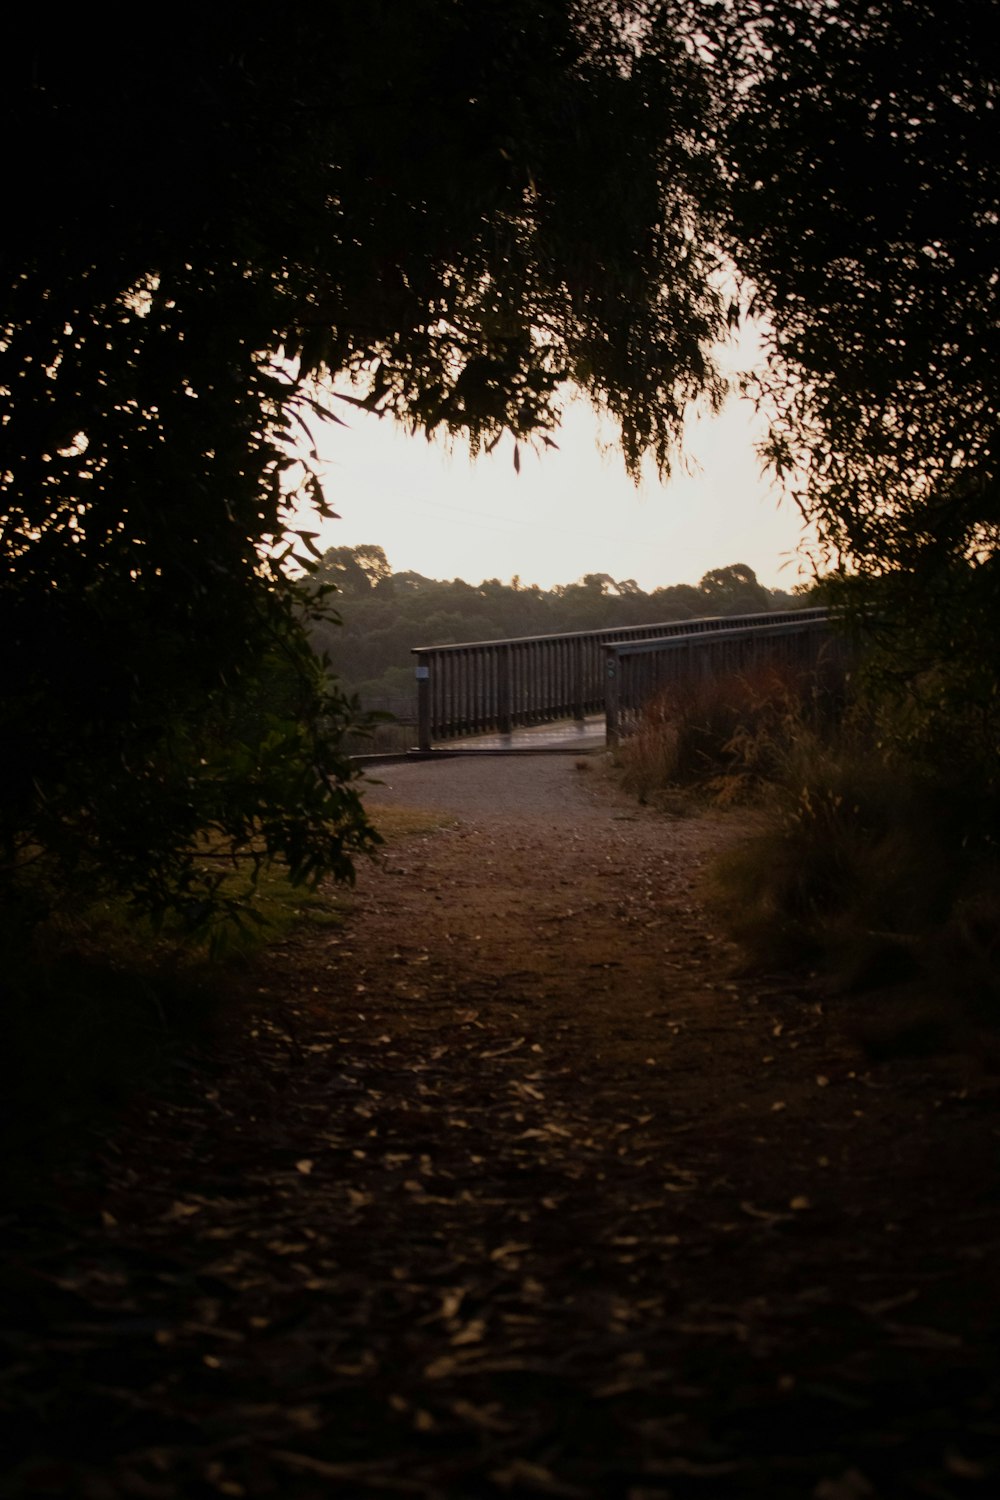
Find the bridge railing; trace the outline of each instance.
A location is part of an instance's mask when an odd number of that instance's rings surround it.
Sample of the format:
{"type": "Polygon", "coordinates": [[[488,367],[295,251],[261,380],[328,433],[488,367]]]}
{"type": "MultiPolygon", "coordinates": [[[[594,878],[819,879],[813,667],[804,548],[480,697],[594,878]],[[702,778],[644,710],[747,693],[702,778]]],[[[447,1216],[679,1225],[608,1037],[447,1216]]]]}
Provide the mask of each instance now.
{"type": "Polygon", "coordinates": [[[510,734],[515,727],[573,718],[579,719],[605,710],[607,685],[606,648],[741,630],[745,632],[826,615],[814,609],[732,617],[709,617],[611,629],[416,648],[418,742],[421,749],[428,750],[435,741],[484,733],[510,734]]]}
{"type": "Polygon", "coordinates": [[[640,642],[610,644],[605,647],[606,694],[605,705],[607,744],[613,746],[636,726],[644,707],[674,684],[745,671],[764,663],[808,671],[817,669],[826,658],[831,664],[841,656],[839,640],[832,634],[826,611],[814,609],[787,615],[764,615],[752,626],[737,620],[726,621],[722,629],[640,642]]]}

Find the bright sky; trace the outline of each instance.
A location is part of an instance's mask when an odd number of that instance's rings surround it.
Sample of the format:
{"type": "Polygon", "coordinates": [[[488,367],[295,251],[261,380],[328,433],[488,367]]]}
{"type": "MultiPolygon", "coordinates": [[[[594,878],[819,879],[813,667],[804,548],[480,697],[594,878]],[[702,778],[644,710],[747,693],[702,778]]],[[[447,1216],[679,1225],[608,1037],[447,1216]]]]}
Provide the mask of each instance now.
{"type": "MultiPolygon", "coordinates": [[[[733,396],[719,417],[692,417],[685,440],[691,473],[680,465],[664,487],[651,467],[637,489],[627,477],[619,454],[601,452],[598,420],[587,403],[574,399],[557,434],[558,451],[521,449],[520,474],[513,468],[513,439],[504,439],[493,454],[470,460],[467,446],[452,450],[339,402],[336,409],[347,426],[328,423],[314,433],[321,455],[324,492],[340,519],[321,523],[303,516],[301,521],[320,530],[319,547],[381,544],[395,572],[410,570],[439,579],[519,578],[546,588],[593,572],[636,581],[644,590],[681,582],[695,583],[712,567],[746,562],[765,585],[789,589],[809,572],[796,556],[802,532],[798,511],[779,500],[762,476],[754,448],[765,427],[748,402],[733,396]]],[[[749,351],[746,343],[725,358],[730,368],[749,351]]]]}

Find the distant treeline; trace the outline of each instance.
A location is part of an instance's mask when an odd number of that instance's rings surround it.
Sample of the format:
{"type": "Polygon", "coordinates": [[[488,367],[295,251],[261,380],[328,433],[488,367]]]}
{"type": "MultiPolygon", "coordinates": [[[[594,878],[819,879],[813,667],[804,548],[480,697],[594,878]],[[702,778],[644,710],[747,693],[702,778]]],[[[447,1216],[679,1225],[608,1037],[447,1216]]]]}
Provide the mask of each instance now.
{"type": "Polygon", "coordinates": [[[731,615],[797,607],[806,602],[805,593],[770,590],[759,583],[752,568],[740,563],[709,570],[696,585],[680,584],[645,592],[632,580],[616,580],[606,574],[586,574],[580,581],[547,589],[521,583],[517,576],[506,584],[495,578],[473,585],[460,579],[437,581],[411,571],[394,573],[379,545],[328,549],[315,575],[316,583],[335,584],[338,594],[334,601],[343,625],[321,624],[313,628],[314,645],[329,657],[331,668],[347,689],[358,693],[366,706],[402,709],[412,695],[413,663],[409,652],[417,646],[587,630],[676,620],[705,615],[731,615]]]}

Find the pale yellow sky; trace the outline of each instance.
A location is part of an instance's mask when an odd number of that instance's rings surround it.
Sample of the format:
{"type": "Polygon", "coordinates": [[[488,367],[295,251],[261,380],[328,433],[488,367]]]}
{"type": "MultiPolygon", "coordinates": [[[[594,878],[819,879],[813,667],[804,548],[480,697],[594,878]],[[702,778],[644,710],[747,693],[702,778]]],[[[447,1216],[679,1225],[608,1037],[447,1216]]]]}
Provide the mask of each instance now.
{"type": "MultiPolygon", "coordinates": [[[[650,465],[638,488],[627,478],[619,454],[600,451],[598,439],[613,440],[610,428],[601,433],[591,407],[579,398],[570,403],[557,439],[559,451],[522,449],[520,474],[513,469],[513,439],[504,439],[492,455],[470,460],[467,445],[448,453],[443,446],[339,402],[336,410],[347,426],[329,423],[314,433],[321,454],[323,490],[340,520],[321,523],[301,517],[320,530],[319,547],[381,544],[395,572],[413,570],[430,577],[509,580],[513,575],[546,588],[595,572],[635,581],[645,590],[680,582],[696,583],[709,568],[741,562],[753,568],[763,584],[789,589],[809,572],[796,555],[802,534],[800,514],[762,479],[754,447],[765,425],[748,401],[733,396],[718,417],[692,415],[685,434],[690,473],[679,464],[666,486],[660,484],[650,465]]],[[[749,334],[722,359],[729,371],[750,362],[756,346],[749,334]]]]}

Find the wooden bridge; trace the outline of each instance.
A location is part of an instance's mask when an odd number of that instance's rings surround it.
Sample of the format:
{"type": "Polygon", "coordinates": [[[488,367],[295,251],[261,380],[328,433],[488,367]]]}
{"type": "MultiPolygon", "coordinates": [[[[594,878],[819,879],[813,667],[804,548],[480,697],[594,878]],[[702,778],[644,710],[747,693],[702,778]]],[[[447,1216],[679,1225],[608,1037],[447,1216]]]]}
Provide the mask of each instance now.
{"type": "Polygon", "coordinates": [[[829,648],[831,629],[825,608],[727,617],[713,617],[613,629],[416,648],[418,743],[422,751],[463,737],[512,734],[516,728],[604,714],[608,744],[613,744],[634,725],[644,704],[672,682],[742,670],[761,662],[780,662],[805,669],[815,667],[829,648]]]}

